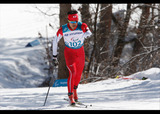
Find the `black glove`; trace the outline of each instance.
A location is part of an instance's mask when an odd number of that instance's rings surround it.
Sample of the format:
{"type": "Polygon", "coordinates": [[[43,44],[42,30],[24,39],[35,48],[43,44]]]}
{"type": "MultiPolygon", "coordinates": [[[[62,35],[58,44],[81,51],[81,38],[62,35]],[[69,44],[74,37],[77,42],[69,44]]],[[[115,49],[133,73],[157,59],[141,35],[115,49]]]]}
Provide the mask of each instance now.
{"type": "Polygon", "coordinates": [[[60,63],[58,63],[57,55],[53,55],[53,65],[56,66],[60,63]]]}

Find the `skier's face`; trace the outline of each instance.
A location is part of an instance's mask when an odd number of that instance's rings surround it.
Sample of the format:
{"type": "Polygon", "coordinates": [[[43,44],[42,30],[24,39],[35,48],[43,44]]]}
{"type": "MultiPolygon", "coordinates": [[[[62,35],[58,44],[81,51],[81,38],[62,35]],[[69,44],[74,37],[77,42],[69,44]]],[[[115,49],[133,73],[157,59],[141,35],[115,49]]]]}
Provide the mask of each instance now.
{"type": "Polygon", "coordinates": [[[77,25],[77,22],[73,23],[74,22],[69,22],[70,27],[73,31],[76,27],[77,25]]]}

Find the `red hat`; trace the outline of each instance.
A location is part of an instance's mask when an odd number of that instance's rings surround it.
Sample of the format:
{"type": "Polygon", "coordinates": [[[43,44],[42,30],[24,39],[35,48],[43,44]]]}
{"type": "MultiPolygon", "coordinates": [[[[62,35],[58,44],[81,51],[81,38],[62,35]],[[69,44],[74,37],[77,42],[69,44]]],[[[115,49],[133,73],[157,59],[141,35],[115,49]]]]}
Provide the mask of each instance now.
{"type": "Polygon", "coordinates": [[[71,21],[78,21],[78,14],[69,14],[68,16],[68,20],[71,21]]]}

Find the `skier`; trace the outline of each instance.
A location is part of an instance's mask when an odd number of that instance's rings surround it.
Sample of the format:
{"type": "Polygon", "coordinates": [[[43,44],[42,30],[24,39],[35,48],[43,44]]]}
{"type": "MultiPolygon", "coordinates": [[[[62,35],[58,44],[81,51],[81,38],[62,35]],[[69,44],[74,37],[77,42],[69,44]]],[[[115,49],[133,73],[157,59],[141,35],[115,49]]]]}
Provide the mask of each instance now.
{"type": "Polygon", "coordinates": [[[72,10],[68,12],[68,23],[64,25],[62,25],[58,31],[53,41],[53,62],[56,66],[58,62],[57,59],[57,47],[59,40],[63,37],[65,44],[64,54],[67,67],[69,71],[69,75],[67,83],[68,87],[68,95],[70,103],[70,105],[75,105],[75,102],[78,102],[77,90],[81,77],[85,63],[85,56],[83,44],[84,43],[84,39],[91,35],[92,34],[87,25],[88,24],[83,23],[78,21],[78,15],[76,10],[72,10]]]}

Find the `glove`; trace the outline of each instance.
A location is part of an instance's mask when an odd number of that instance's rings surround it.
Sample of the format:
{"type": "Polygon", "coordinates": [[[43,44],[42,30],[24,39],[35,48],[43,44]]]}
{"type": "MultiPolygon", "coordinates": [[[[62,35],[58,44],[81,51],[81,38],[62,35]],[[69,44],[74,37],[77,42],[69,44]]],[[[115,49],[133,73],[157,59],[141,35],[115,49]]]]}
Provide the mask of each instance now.
{"type": "Polygon", "coordinates": [[[56,66],[59,64],[57,57],[57,55],[53,55],[53,65],[56,66]]]}

